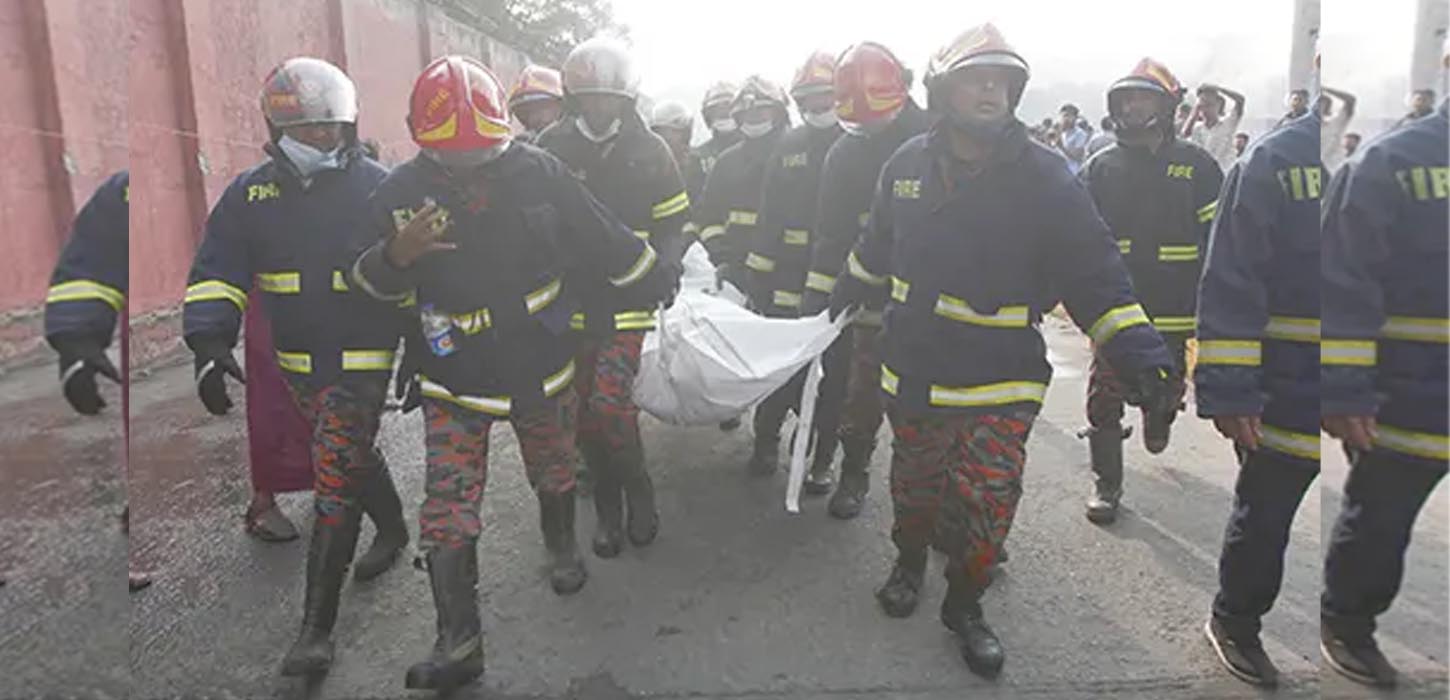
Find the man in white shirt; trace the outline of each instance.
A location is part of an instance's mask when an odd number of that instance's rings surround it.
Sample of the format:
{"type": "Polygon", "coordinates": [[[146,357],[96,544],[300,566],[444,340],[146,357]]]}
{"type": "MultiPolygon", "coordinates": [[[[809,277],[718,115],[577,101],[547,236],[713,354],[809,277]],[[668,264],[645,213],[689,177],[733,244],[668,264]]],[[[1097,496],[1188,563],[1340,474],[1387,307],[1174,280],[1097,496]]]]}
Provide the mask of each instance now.
{"type": "Polygon", "coordinates": [[[1333,172],[1344,159],[1345,155],[1341,146],[1341,141],[1355,112],[1357,100],[1355,95],[1328,87],[1322,87],[1317,106],[1322,120],[1321,129],[1321,153],[1323,166],[1326,173],[1333,172]],[[1333,103],[1336,99],[1340,104],[1336,111],[1333,103]]]}
{"type": "Polygon", "coordinates": [[[1073,174],[1077,173],[1086,157],[1087,146],[1090,136],[1088,132],[1076,124],[1080,116],[1080,112],[1077,106],[1069,103],[1060,108],[1059,117],[1060,138],[1056,140],[1054,144],[1057,150],[1067,159],[1070,169],[1073,174]]]}
{"type": "Polygon", "coordinates": [[[1113,145],[1116,141],[1113,129],[1113,124],[1110,117],[1104,117],[1100,123],[1101,131],[1091,137],[1087,145],[1086,152],[1089,157],[1108,146],[1113,145]]]}
{"type": "Polygon", "coordinates": [[[1245,111],[1245,99],[1242,94],[1224,87],[1204,82],[1197,90],[1197,104],[1193,114],[1184,127],[1183,136],[1210,153],[1223,170],[1227,173],[1237,157],[1233,141],[1245,111]],[[1234,103],[1232,110],[1225,113],[1226,97],[1234,103]]]}

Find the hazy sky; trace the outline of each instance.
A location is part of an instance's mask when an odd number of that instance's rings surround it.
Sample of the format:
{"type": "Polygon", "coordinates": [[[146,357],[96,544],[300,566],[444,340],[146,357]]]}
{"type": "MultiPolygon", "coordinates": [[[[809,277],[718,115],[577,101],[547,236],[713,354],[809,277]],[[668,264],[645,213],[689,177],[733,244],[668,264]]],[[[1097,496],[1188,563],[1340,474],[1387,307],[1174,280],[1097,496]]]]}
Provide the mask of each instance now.
{"type": "MultiPolygon", "coordinates": [[[[1064,100],[1079,101],[1089,117],[1103,114],[1103,90],[1146,54],[1163,61],[1190,87],[1208,79],[1237,88],[1250,96],[1249,119],[1269,120],[1281,113],[1290,52],[1292,0],[975,0],[896,0],[881,2],[849,0],[612,0],[619,20],[629,25],[637,57],[644,68],[643,89],[656,98],[680,99],[694,107],[707,83],[723,78],[736,80],[755,71],[785,83],[814,46],[837,52],[856,40],[870,39],[889,45],[920,77],[928,55],[945,41],[973,24],[992,20],[1031,65],[1033,74],[1023,106],[1023,118],[1040,117],[1064,100]]],[[[1341,87],[1356,91],[1383,90],[1385,81],[1401,80],[1390,105],[1366,104],[1366,115],[1382,109],[1398,113],[1409,62],[1415,0],[1322,0],[1324,65],[1341,87]],[[1352,55],[1353,70],[1343,69],[1332,56],[1352,55]]]]}

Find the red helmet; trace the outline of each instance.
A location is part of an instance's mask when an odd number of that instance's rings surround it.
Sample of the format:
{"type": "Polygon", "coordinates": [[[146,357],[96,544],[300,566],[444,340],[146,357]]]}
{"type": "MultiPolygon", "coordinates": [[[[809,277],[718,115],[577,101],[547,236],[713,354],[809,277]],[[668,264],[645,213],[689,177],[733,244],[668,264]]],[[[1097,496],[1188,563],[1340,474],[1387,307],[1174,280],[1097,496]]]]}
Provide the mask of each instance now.
{"type": "Polygon", "coordinates": [[[797,101],[809,95],[831,93],[836,61],[832,55],[822,50],[814,51],[804,64],[798,68],[791,83],[790,96],[797,101]]]}
{"type": "Polygon", "coordinates": [[[1185,90],[1174,74],[1163,64],[1151,58],[1143,58],[1128,75],[1114,82],[1107,93],[1108,112],[1115,125],[1116,130],[1148,129],[1160,127],[1172,129],[1174,112],[1183,98],[1185,90]],[[1125,122],[1120,103],[1124,90],[1147,90],[1162,96],[1161,105],[1154,115],[1142,124],[1130,124],[1125,122]]]}
{"type": "Polygon", "coordinates": [[[495,148],[510,141],[513,133],[503,87],[491,71],[475,59],[457,55],[437,58],[425,68],[415,82],[410,99],[410,108],[407,120],[413,140],[422,148],[440,151],[464,151],[495,148]]]}
{"type": "Polygon", "coordinates": [[[560,72],[543,66],[529,64],[520,74],[509,95],[508,104],[510,109],[515,109],[519,104],[552,99],[563,100],[562,78],[560,72]]]}
{"type": "Polygon", "coordinates": [[[837,116],[843,129],[852,133],[861,133],[894,120],[904,107],[908,98],[910,74],[896,57],[884,46],[869,41],[850,46],[841,56],[836,65],[833,84],[837,116]]]}
{"type": "Polygon", "coordinates": [[[928,101],[932,102],[931,95],[946,76],[958,70],[979,66],[1000,66],[1014,69],[1019,75],[1009,90],[1008,100],[1010,109],[1015,110],[1030,74],[1026,61],[1012,48],[994,25],[987,23],[967,30],[940,49],[930,58],[924,81],[928,91],[928,101]]]}

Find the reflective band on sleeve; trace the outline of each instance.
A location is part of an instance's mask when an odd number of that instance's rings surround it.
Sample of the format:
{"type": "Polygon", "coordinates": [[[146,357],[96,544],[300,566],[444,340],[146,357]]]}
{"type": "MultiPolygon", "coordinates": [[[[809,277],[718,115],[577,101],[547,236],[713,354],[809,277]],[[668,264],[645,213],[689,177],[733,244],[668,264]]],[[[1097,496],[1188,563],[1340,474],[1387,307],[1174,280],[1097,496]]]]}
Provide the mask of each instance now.
{"type": "Polygon", "coordinates": [[[883,325],[883,313],[879,311],[867,310],[859,311],[853,323],[857,326],[873,327],[878,328],[883,325]]]}
{"type": "Polygon", "coordinates": [[[809,245],[810,237],[810,231],[802,229],[784,229],[783,236],[784,243],[788,245],[801,246],[809,245]]]}
{"type": "Polygon", "coordinates": [[[775,261],[767,257],[752,252],[747,255],[745,262],[747,268],[761,272],[774,272],[776,265],[775,261]]]}
{"type": "Polygon", "coordinates": [[[1306,459],[1316,460],[1320,458],[1320,436],[1295,432],[1263,424],[1261,444],[1265,447],[1289,455],[1306,459]]]}
{"type": "Polygon", "coordinates": [[[892,275],[891,280],[891,298],[898,303],[905,303],[909,297],[910,283],[892,275]]]}
{"type": "Polygon", "coordinates": [[[1206,223],[1211,222],[1216,213],[1219,200],[1215,200],[1207,204],[1197,210],[1197,214],[1199,223],[1206,223]]]}
{"type": "Polygon", "coordinates": [[[562,283],[561,279],[556,279],[543,287],[527,295],[525,300],[527,309],[530,314],[538,313],[556,300],[560,293],[562,283]]]}
{"type": "Polygon", "coordinates": [[[571,316],[570,323],[571,330],[581,331],[586,329],[586,317],[584,313],[580,312],[576,312],[571,316]]]}
{"type": "Polygon", "coordinates": [[[332,291],[345,292],[349,291],[345,274],[342,270],[334,270],[332,274],[332,291]]]}
{"type": "Polygon", "coordinates": [[[682,191],[680,193],[653,206],[652,211],[652,215],[654,219],[662,219],[679,213],[687,209],[690,204],[687,193],[688,192],[682,191]]]}
{"type": "Polygon", "coordinates": [[[1157,259],[1161,262],[1189,262],[1199,260],[1199,246],[1195,245],[1188,245],[1184,246],[1160,246],[1157,259]]]}
{"type": "Polygon", "coordinates": [[[1320,340],[1320,356],[1321,364],[1328,365],[1372,367],[1376,365],[1377,359],[1377,345],[1375,340],[1320,340]]]}
{"type": "Polygon", "coordinates": [[[1320,339],[1320,320],[1315,318],[1286,317],[1282,316],[1271,316],[1265,330],[1266,337],[1277,340],[1293,342],[1318,343],[1320,339]]]}
{"type": "Polygon", "coordinates": [[[806,282],[806,288],[815,291],[828,294],[833,291],[836,283],[836,277],[816,272],[808,272],[806,282]]]}
{"type": "Polygon", "coordinates": [[[897,395],[899,387],[899,378],[890,368],[883,364],[881,367],[881,388],[886,392],[893,396],[897,395]]]}
{"type": "Polygon", "coordinates": [[[1020,381],[1012,381],[972,387],[948,387],[933,385],[930,389],[930,404],[936,406],[959,407],[994,406],[1025,402],[1043,403],[1047,385],[1038,382],[1020,381]]]}
{"type": "Polygon", "coordinates": [[[873,274],[863,266],[854,250],[849,255],[847,261],[847,267],[850,274],[859,280],[873,286],[881,287],[886,285],[887,279],[883,276],[873,274]]]}
{"type": "Polygon", "coordinates": [[[758,218],[758,214],[752,211],[736,210],[731,210],[728,215],[727,221],[729,224],[753,226],[757,223],[758,218]]]}
{"type": "Polygon", "coordinates": [[[1132,239],[1120,239],[1116,241],[1121,256],[1122,255],[1126,255],[1130,253],[1132,245],[1132,239]]]}
{"type": "Polygon", "coordinates": [[[642,240],[648,241],[651,237],[651,232],[647,230],[633,230],[632,232],[635,237],[642,240]]]}
{"type": "Polygon", "coordinates": [[[299,272],[291,271],[259,273],[257,277],[258,288],[264,292],[276,294],[295,294],[300,293],[301,276],[299,272]]]}
{"type": "Polygon", "coordinates": [[[657,259],[657,255],[652,247],[645,245],[643,250],[631,268],[619,277],[610,278],[611,283],[616,287],[626,287],[639,281],[652,269],[657,259]]]}
{"type": "Polygon", "coordinates": [[[285,371],[300,374],[310,374],[312,371],[312,363],[310,354],[301,352],[286,352],[278,351],[276,355],[279,367],[285,371]]]}
{"type": "MultiPolygon", "coordinates": [[[[422,395],[426,397],[450,402],[465,408],[500,417],[504,417],[510,414],[512,405],[511,396],[478,396],[456,395],[442,385],[432,381],[425,376],[419,375],[419,382],[422,395]]],[[[571,384],[575,373],[575,364],[571,359],[562,369],[544,380],[542,387],[544,397],[553,397],[571,384]]]]}
{"type": "Polygon", "coordinates": [[[1160,316],[1152,319],[1154,327],[1161,333],[1185,333],[1194,331],[1196,324],[1196,319],[1192,316],[1160,316]]]}
{"type": "Polygon", "coordinates": [[[939,296],[934,310],[937,315],[968,324],[1002,328],[1025,328],[1028,324],[1029,309],[1026,305],[1000,307],[994,314],[984,314],[977,311],[961,299],[943,294],[939,296]]]}
{"type": "Polygon", "coordinates": [[[190,303],[217,300],[230,301],[244,312],[247,305],[247,294],[242,289],[220,280],[205,280],[191,285],[187,289],[184,299],[184,303],[190,303]]]}
{"type": "Polygon", "coordinates": [[[802,298],[799,293],[783,290],[777,290],[773,292],[773,302],[776,306],[790,308],[800,307],[802,303],[802,298]]]}
{"type": "Polygon", "coordinates": [[[1215,365],[1260,366],[1262,354],[1261,342],[1256,340],[1209,340],[1199,339],[1197,361],[1200,365],[1215,365]]]}
{"type": "Polygon", "coordinates": [[[656,311],[632,311],[618,313],[614,316],[615,330],[652,330],[657,326],[656,311]]]}
{"type": "Polygon", "coordinates": [[[725,227],[721,225],[711,225],[705,227],[699,231],[698,238],[702,243],[723,235],[725,231],[725,227]]]}
{"type": "Polygon", "coordinates": [[[342,370],[347,371],[391,371],[394,361],[394,352],[389,350],[344,350],[342,356],[342,370]]]}
{"type": "Polygon", "coordinates": [[[100,301],[106,304],[116,311],[120,311],[125,304],[125,294],[114,288],[91,280],[73,280],[55,285],[49,288],[46,303],[53,303],[75,301],[100,301]]]}
{"type": "Polygon", "coordinates": [[[370,296],[381,301],[399,302],[402,307],[416,305],[416,290],[411,290],[397,294],[384,294],[362,275],[361,263],[368,255],[361,255],[353,264],[351,271],[351,278],[370,296]]]}
{"type": "Polygon", "coordinates": [[[1089,334],[1095,343],[1100,346],[1104,345],[1124,329],[1137,325],[1146,325],[1150,323],[1146,314],[1140,305],[1135,303],[1111,309],[1102,315],[1089,329],[1089,334]]]}
{"type": "Polygon", "coordinates": [[[1450,319],[1440,318],[1390,316],[1380,331],[1383,338],[1396,340],[1431,343],[1450,343],[1450,319]]]}
{"type": "Polygon", "coordinates": [[[1375,444],[1390,450],[1422,458],[1442,461],[1450,459],[1450,436],[1438,434],[1416,432],[1393,427],[1381,423],[1376,428],[1375,444]]]}

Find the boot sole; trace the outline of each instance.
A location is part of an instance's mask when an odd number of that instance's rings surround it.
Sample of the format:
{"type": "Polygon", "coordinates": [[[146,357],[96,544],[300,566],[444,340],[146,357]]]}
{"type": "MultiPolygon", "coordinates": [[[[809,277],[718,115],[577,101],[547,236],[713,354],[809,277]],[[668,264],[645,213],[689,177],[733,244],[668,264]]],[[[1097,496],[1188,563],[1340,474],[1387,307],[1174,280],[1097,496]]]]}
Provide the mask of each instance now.
{"type": "Polygon", "coordinates": [[[834,487],[834,482],[814,482],[807,480],[803,485],[802,491],[805,495],[816,496],[823,496],[831,493],[834,487]]]}
{"type": "Polygon", "coordinates": [[[572,595],[579,592],[586,585],[588,578],[587,571],[582,576],[577,584],[569,582],[560,583],[551,576],[551,587],[555,594],[562,596],[572,595]]]}
{"type": "Polygon", "coordinates": [[[1277,685],[1277,681],[1272,681],[1242,670],[1231,663],[1217,638],[1212,631],[1212,620],[1204,624],[1204,633],[1221,665],[1233,676],[1247,683],[1260,687],[1271,688],[1277,685]]]}
{"type": "Polygon", "coordinates": [[[1397,683],[1393,681],[1387,682],[1376,677],[1364,674],[1349,668],[1336,660],[1329,651],[1327,645],[1321,640],[1320,649],[1322,658],[1336,671],[1347,678],[1361,684],[1377,688],[1386,689],[1395,687],[1397,683]]]}
{"type": "Polygon", "coordinates": [[[279,675],[290,677],[323,675],[328,672],[332,663],[332,658],[322,660],[292,661],[284,661],[279,675]]]}
{"type": "Polygon", "coordinates": [[[405,688],[411,690],[427,690],[450,691],[473,682],[483,674],[485,670],[482,661],[477,664],[476,671],[472,665],[466,669],[443,672],[439,672],[438,677],[433,679],[423,678],[417,678],[411,670],[405,676],[405,688]]]}
{"type": "Polygon", "coordinates": [[[1098,512],[1091,510],[1085,511],[1085,517],[1094,524],[1101,525],[1115,524],[1117,517],[1116,511],[1108,512],[1098,512]]]}
{"type": "Polygon", "coordinates": [[[621,555],[624,548],[622,541],[622,537],[614,543],[610,545],[602,545],[596,541],[591,544],[592,550],[597,557],[604,559],[612,559],[621,555]]]}

